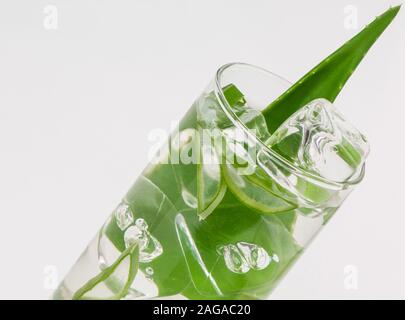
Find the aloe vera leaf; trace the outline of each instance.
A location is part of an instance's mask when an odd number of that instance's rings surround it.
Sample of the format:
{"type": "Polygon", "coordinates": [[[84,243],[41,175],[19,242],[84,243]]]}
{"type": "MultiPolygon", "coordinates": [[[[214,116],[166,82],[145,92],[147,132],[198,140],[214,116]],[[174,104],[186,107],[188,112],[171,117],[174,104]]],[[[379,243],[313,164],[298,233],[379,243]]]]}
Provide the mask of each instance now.
{"type": "Polygon", "coordinates": [[[129,267],[127,280],[121,290],[112,296],[107,298],[101,298],[104,300],[118,300],[122,298],[127,294],[129,289],[131,285],[134,280],[138,270],[139,260],[138,261],[139,253],[139,249],[136,243],[124,250],[117,260],[110,266],[106,268],[96,276],[91,279],[75,292],[72,298],[74,300],[88,299],[92,300],[101,299],[98,297],[93,298],[84,296],[98,285],[107,280],[115,271],[118,268],[125,258],[129,257],[129,267]]]}
{"type": "Polygon", "coordinates": [[[333,102],[358,65],[371,47],[395,17],[400,9],[400,5],[389,9],[377,18],[354,37],[329,56],[305,75],[278,98],[267,107],[262,112],[265,117],[269,131],[272,133],[285,121],[294,113],[309,102],[317,98],[324,98],[333,102]]]}

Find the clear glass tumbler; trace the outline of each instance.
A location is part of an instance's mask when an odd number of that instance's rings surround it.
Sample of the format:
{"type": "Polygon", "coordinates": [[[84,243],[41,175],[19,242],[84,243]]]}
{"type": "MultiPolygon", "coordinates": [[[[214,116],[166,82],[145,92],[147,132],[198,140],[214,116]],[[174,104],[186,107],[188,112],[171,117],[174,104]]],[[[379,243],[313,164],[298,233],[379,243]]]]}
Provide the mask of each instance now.
{"type": "Polygon", "coordinates": [[[224,66],[218,70],[215,78],[192,106],[168,140],[127,193],[55,292],[54,299],[134,299],[165,298],[210,299],[266,299],[299,255],[335,212],[356,184],[362,180],[364,173],[364,159],[368,151],[367,141],[325,100],[320,99],[311,103],[293,116],[276,132],[269,132],[262,110],[289,88],[290,83],[266,70],[246,64],[235,63],[224,66]]]}

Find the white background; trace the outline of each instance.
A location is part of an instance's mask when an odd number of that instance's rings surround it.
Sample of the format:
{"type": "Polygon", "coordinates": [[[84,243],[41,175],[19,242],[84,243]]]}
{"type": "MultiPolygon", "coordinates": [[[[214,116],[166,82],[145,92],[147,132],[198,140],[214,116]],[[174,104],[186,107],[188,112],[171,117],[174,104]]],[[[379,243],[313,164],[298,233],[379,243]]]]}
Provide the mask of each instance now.
{"type": "MultiPolygon", "coordinates": [[[[219,66],[227,62],[240,61],[259,65],[294,81],[359,30],[347,28],[345,9],[348,4],[357,7],[359,28],[396,2],[378,0],[349,1],[307,1],[255,0],[245,1],[147,0],[127,1],[87,0],[63,1],[1,0],[0,8],[0,298],[46,299],[50,296],[49,272],[55,269],[63,277],[145,165],[149,148],[148,133],[155,128],[169,129],[172,121],[180,118],[212,77],[219,66]],[[46,29],[44,7],[54,5],[58,11],[58,29],[46,29]]],[[[368,137],[372,147],[365,179],[278,287],[272,297],[277,299],[384,298],[405,298],[405,211],[403,206],[405,173],[404,125],[405,113],[405,12],[400,12],[396,20],[369,53],[336,102],[346,116],[368,137]],[[358,289],[353,291],[345,285],[347,266],[354,266],[358,272],[358,289]]]]}

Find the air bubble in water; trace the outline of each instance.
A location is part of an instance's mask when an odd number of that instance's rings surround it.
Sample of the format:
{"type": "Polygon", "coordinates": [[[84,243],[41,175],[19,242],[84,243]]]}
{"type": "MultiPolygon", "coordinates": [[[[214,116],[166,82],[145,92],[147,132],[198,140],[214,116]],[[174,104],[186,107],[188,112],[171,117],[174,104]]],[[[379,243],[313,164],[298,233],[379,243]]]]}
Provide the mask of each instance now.
{"type": "Polygon", "coordinates": [[[142,230],[147,230],[148,228],[148,226],[144,219],[140,218],[136,220],[135,225],[142,230]]]}
{"type": "Polygon", "coordinates": [[[235,245],[231,244],[220,247],[218,251],[224,256],[225,265],[226,265],[229,270],[235,273],[238,273],[243,274],[249,271],[250,268],[247,262],[244,257],[235,245]]]}
{"type": "Polygon", "coordinates": [[[124,235],[124,241],[127,248],[131,246],[137,242],[141,251],[147,245],[148,239],[145,235],[145,231],[144,233],[138,226],[134,225],[129,227],[126,231],[124,235]]]}
{"type": "Polygon", "coordinates": [[[152,267],[147,267],[145,270],[146,275],[147,277],[151,277],[154,273],[154,271],[152,267]]]}
{"type": "Polygon", "coordinates": [[[246,242],[240,242],[236,244],[238,245],[237,246],[242,253],[251,268],[257,270],[261,270],[266,268],[269,264],[271,260],[266,250],[263,248],[255,244],[251,244],[246,242]]]}
{"type": "Polygon", "coordinates": [[[231,244],[218,247],[218,253],[224,256],[225,264],[229,270],[235,273],[245,273],[252,269],[255,270],[262,270],[268,267],[271,262],[279,263],[279,257],[274,253],[271,257],[268,253],[264,248],[255,244],[244,242],[239,242],[235,245],[231,244]]]}
{"type": "Polygon", "coordinates": [[[121,203],[115,210],[115,216],[116,222],[118,226],[121,230],[125,230],[127,227],[133,223],[134,219],[132,212],[128,205],[124,203],[121,203]]]}
{"type": "Polygon", "coordinates": [[[126,231],[124,235],[124,241],[127,248],[136,243],[139,245],[139,262],[149,262],[159,256],[163,253],[163,249],[159,241],[149,233],[148,229],[148,225],[144,219],[140,218],[136,220],[135,225],[129,227],[126,231]]]}

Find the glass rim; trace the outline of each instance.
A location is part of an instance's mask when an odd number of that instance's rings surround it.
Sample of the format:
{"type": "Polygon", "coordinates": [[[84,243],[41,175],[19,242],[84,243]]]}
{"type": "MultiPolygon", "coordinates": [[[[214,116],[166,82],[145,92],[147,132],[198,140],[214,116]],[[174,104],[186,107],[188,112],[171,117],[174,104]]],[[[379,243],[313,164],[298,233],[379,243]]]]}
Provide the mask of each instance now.
{"type": "Polygon", "coordinates": [[[350,186],[355,185],[361,182],[364,176],[365,170],[365,162],[362,166],[361,170],[343,181],[337,181],[328,179],[300,167],[296,165],[270,148],[247,128],[232,109],[226,98],[222,88],[221,81],[222,73],[228,69],[237,66],[241,66],[253,69],[259,72],[265,73],[269,76],[277,78],[290,86],[293,85],[288,80],[264,68],[247,63],[233,62],[234,63],[229,63],[222,66],[216,71],[214,90],[216,97],[223,111],[236,127],[240,128],[244,133],[256,143],[268,154],[282,166],[290,172],[303,178],[328,187],[332,189],[345,189],[350,186]]]}

